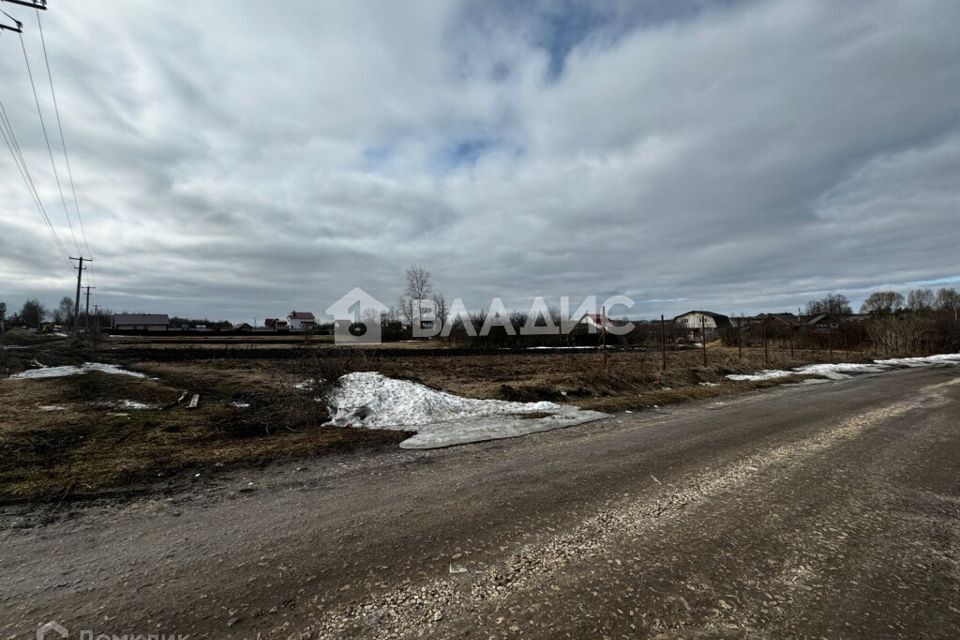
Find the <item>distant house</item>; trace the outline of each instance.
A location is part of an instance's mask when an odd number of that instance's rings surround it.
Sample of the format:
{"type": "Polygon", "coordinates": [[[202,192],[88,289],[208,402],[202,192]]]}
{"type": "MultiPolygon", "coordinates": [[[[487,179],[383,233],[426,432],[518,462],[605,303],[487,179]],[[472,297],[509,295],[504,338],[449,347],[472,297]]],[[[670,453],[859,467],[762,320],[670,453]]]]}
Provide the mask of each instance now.
{"type": "Polygon", "coordinates": [[[234,329],[241,332],[253,332],[253,326],[248,323],[244,322],[239,325],[237,325],[234,329]]]}
{"type": "Polygon", "coordinates": [[[754,323],[761,323],[768,320],[771,324],[776,323],[791,327],[796,326],[800,319],[795,314],[787,312],[782,313],[763,313],[758,315],[751,319],[754,323]]]}
{"type": "Polygon", "coordinates": [[[674,327],[678,336],[682,336],[689,340],[698,340],[702,339],[713,340],[717,338],[720,330],[733,327],[729,317],[722,314],[700,310],[693,310],[677,316],[673,320],[674,327]]]}
{"type": "Polygon", "coordinates": [[[586,314],[578,320],[578,325],[584,328],[590,333],[601,333],[605,330],[609,332],[611,329],[618,328],[623,325],[614,320],[601,314],[586,314]]]}
{"type": "Polygon", "coordinates": [[[264,320],[264,328],[277,331],[284,331],[289,330],[289,326],[287,321],[285,320],[274,318],[268,318],[264,320]]]}
{"type": "Polygon", "coordinates": [[[116,314],[112,316],[111,329],[118,331],[168,331],[170,322],[167,314],[116,314]]]}
{"type": "Polygon", "coordinates": [[[316,318],[312,312],[300,312],[293,310],[287,317],[290,329],[296,331],[301,331],[313,329],[317,327],[316,318]]]}
{"type": "Polygon", "coordinates": [[[807,318],[805,324],[809,329],[819,333],[826,333],[831,332],[839,328],[842,318],[836,317],[829,314],[819,314],[807,318]]]}

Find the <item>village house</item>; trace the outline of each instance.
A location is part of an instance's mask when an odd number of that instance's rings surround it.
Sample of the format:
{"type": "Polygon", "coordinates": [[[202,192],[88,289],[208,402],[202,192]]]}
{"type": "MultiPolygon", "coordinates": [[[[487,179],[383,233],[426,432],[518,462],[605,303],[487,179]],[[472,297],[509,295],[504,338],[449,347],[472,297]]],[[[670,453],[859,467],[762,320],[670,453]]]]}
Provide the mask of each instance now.
{"type": "Polygon", "coordinates": [[[709,341],[717,338],[720,330],[731,328],[732,324],[728,316],[708,311],[698,310],[693,310],[677,316],[673,320],[674,327],[677,335],[691,341],[705,339],[709,341]]]}
{"type": "Polygon", "coordinates": [[[311,312],[300,312],[293,310],[287,317],[288,324],[290,329],[296,331],[303,331],[315,329],[317,325],[315,315],[311,312]]]}
{"type": "Polygon", "coordinates": [[[125,313],[112,315],[111,329],[118,331],[149,331],[164,332],[169,330],[169,316],[166,314],[130,314],[125,313]]]}
{"type": "Polygon", "coordinates": [[[616,321],[601,314],[585,314],[578,322],[578,327],[584,327],[588,333],[602,333],[605,329],[608,333],[621,327],[624,323],[616,321]]]}
{"type": "Polygon", "coordinates": [[[284,331],[289,329],[289,326],[286,320],[279,319],[275,318],[268,318],[264,320],[264,326],[266,329],[278,331],[284,331]]]}

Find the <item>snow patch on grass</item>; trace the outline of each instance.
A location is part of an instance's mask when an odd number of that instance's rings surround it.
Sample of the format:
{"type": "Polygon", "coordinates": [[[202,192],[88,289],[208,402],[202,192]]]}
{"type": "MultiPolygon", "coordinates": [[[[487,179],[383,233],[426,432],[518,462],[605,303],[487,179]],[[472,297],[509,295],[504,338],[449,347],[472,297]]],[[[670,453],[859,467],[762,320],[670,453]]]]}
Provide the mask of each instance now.
{"type": "Polygon", "coordinates": [[[117,401],[107,401],[93,403],[97,406],[107,408],[116,408],[134,410],[150,410],[159,408],[159,405],[146,403],[134,400],[126,399],[122,399],[117,401]]]}
{"type": "Polygon", "coordinates": [[[327,399],[332,418],[327,425],[381,429],[387,428],[416,431],[417,435],[401,443],[402,448],[434,448],[487,440],[513,437],[597,420],[607,415],[545,401],[528,403],[466,398],[429,388],[418,383],[389,378],[374,372],[358,372],[344,375],[327,399]]]}
{"type": "Polygon", "coordinates": [[[124,369],[116,365],[88,362],[79,367],[67,365],[68,366],[51,367],[41,366],[37,368],[10,375],[8,379],[38,379],[53,378],[84,374],[95,371],[113,375],[124,375],[141,378],[146,378],[145,374],[124,369]]]}
{"type": "Polygon", "coordinates": [[[893,369],[906,367],[910,368],[934,366],[951,366],[960,365],[960,354],[940,354],[932,356],[875,360],[870,364],[853,363],[836,363],[814,364],[797,367],[791,370],[764,370],[754,374],[731,374],[726,376],[729,380],[742,381],[758,381],[793,376],[816,375],[836,380],[849,378],[853,375],[873,373],[881,373],[893,369]]]}

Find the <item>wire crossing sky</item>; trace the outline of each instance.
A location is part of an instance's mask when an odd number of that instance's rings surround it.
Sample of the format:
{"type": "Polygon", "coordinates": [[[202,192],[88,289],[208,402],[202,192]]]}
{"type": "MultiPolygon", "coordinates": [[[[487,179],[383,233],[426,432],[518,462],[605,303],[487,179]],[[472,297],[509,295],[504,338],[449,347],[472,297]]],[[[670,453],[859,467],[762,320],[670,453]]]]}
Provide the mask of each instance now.
{"type": "Polygon", "coordinates": [[[834,3],[802,0],[635,2],[290,2],[269,11],[255,2],[51,2],[40,32],[21,8],[7,9],[24,23],[24,49],[35,66],[46,51],[56,92],[36,98],[45,113],[60,117],[63,176],[80,196],[60,214],[49,203],[61,199],[15,33],[0,32],[0,95],[38,192],[27,187],[14,151],[0,158],[0,296],[12,309],[33,295],[51,304],[72,293],[73,282],[33,195],[39,195],[60,238],[97,250],[98,303],[113,309],[250,320],[307,308],[319,312],[356,285],[391,304],[403,288],[403,269],[415,261],[432,270],[435,288],[480,308],[496,295],[512,306],[528,306],[531,298],[623,294],[638,300],[630,316],[647,317],[705,308],[727,313],[790,310],[829,291],[845,292],[857,305],[872,289],[960,285],[960,90],[960,4],[930,1],[834,3]]]}

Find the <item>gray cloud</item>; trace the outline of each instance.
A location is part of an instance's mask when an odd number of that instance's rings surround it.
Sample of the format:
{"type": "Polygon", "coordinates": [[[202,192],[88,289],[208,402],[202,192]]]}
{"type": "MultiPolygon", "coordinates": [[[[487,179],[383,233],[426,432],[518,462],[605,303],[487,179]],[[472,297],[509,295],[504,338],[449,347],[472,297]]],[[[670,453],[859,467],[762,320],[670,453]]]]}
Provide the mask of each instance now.
{"type": "MultiPolygon", "coordinates": [[[[495,294],[516,305],[536,296],[628,294],[639,300],[634,315],[673,314],[695,305],[729,312],[793,308],[815,295],[838,289],[858,299],[875,287],[960,278],[956,257],[960,158],[960,9],[951,3],[836,3],[785,0],[761,2],[619,3],[484,3],[290,4],[269,13],[255,3],[87,3],[50,6],[44,25],[88,237],[95,253],[98,303],[120,309],[252,319],[303,307],[320,311],[354,285],[392,302],[400,289],[405,264],[426,263],[440,288],[476,307],[495,294]]],[[[0,163],[0,297],[14,307],[29,294],[52,301],[72,292],[72,274],[61,259],[6,154],[0,163]]],[[[0,37],[4,102],[61,237],[72,246],[14,37],[0,37]]],[[[42,66],[34,19],[23,15],[35,74],[42,66]]]]}

